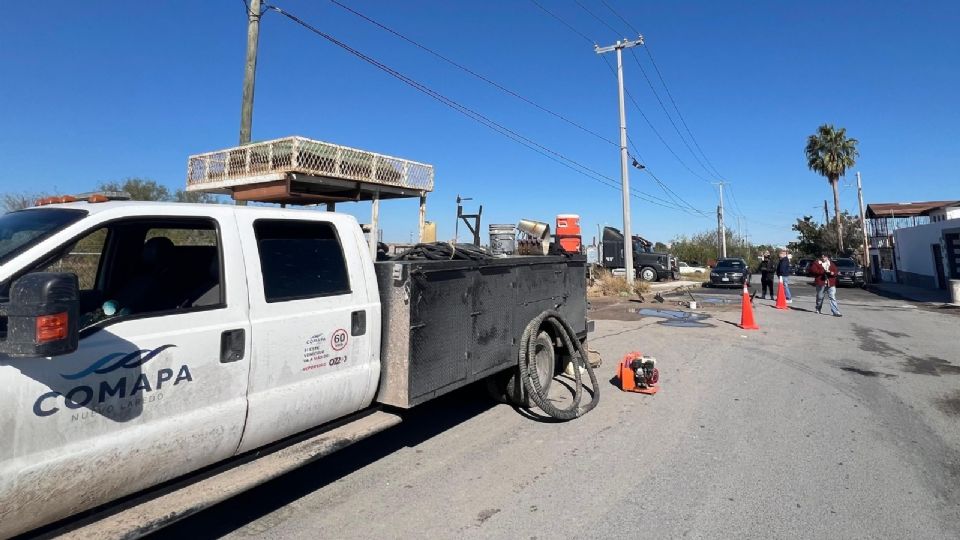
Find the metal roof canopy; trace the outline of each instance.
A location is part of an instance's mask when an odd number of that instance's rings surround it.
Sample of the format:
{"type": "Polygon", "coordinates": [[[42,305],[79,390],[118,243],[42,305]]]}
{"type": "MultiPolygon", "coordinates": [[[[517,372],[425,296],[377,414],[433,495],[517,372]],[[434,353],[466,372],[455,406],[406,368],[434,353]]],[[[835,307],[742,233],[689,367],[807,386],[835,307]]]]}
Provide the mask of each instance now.
{"type": "Polygon", "coordinates": [[[291,136],[190,156],[188,161],[187,190],[231,195],[237,200],[290,204],[310,204],[420,197],[433,190],[434,170],[432,165],[296,136],[291,136]]]}
{"type": "Polygon", "coordinates": [[[872,219],[895,218],[906,218],[926,215],[930,212],[945,207],[960,205],[960,201],[930,201],[928,202],[890,203],[873,203],[867,205],[866,217],[872,219]]]}
{"type": "Polygon", "coordinates": [[[371,253],[376,254],[380,199],[407,198],[419,197],[419,236],[423,238],[425,215],[426,194],[434,189],[434,166],[427,164],[297,136],[292,136],[189,156],[187,172],[187,191],[228,194],[236,200],[299,205],[327,203],[327,209],[332,211],[336,202],[372,201],[371,232],[369,238],[371,253]]]}

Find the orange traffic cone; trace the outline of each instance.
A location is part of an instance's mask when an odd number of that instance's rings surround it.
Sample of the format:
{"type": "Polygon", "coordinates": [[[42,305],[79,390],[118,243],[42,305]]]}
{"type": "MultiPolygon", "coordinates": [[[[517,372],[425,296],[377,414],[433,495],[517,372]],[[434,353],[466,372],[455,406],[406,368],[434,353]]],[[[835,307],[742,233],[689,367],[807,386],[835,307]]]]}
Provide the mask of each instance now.
{"type": "Polygon", "coordinates": [[[747,330],[758,330],[760,329],[753,317],[753,304],[750,300],[750,292],[747,288],[747,284],[743,283],[743,303],[740,312],[740,328],[747,330]]]}
{"type": "Polygon", "coordinates": [[[756,323],[755,320],[747,283],[745,281],[743,289],[742,308],[742,313],[740,326],[742,329],[753,330],[759,329],[759,327],[756,323]]]}
{"type": "Polygon", "coordinates": [[[776,309],[787,310],[788,306],[786,301],[785,290],[782,276],[780,276],[779,279],[776,304],[776,309]]]}

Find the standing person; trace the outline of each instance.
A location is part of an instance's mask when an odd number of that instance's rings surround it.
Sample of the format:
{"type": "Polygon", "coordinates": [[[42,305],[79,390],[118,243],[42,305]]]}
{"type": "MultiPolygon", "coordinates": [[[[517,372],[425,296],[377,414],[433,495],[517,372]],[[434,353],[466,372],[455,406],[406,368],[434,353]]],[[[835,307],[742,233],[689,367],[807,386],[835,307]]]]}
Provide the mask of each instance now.
{"type": "Polygon", "coordinates": [[[831,261],[829,255],[824,252],[819,260],[812,263],[810,267],[810,274],[815,277],[816,295],[816,313],[821,314],[822,310],[822,306],[825,294],[829,297],[831,311],[834,317],[842,317],[836,298],[837,274],[837,265],[831,261]]]}
{"type": "Polygon", "coordinates": [[[759,266],[759,271],[761,275],[762,294],[761,298],[766,299],[768,289],[771,297],[769,298],[774,299],[773,277],[777,266],[771,261],[768,253],[765,253],[762,261],[759,266]]]}
{"type": "Polygon", "coordinates": [[[792,304],[792,299],[789,287],[790,265],[790,261],[786,249],[781,249],[779,253],[780,258],[776,268],[776,275],[783,280],[786,302],[788,304],[792,304]]]}

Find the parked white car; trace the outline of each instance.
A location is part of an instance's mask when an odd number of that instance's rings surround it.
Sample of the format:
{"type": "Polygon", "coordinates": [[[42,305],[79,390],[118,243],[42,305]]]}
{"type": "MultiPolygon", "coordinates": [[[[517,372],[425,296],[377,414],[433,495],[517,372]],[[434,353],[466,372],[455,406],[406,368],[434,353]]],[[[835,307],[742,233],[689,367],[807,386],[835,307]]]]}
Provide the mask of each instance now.
{"type": "Polygon", "coordinates": [[[704,274],[708,272],[708,268],[697,266],[692,266],[685,262],[678,262],[679,270],[680,274],[695,274],[702,273],[704,274]]]}

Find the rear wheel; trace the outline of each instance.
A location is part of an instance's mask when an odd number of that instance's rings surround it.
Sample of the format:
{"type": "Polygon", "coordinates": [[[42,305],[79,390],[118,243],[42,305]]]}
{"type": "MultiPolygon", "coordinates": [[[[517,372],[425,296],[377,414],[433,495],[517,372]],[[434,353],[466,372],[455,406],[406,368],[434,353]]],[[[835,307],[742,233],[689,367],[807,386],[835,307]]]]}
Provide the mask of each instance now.
{"type": "MultiPolygon", "coordinates": [[[[552,384],[557,367],[556,355],[551,337],[545,330],[538,334],[535,344],[535,351],[534,356],[537,375],[543,389],[543,394],[547,395],[552,384]]],[[[530,397],[519,376],[519,369],[512,369],[505,372],[504,399],[509,402],[524,407],[532,407],[536,405],[530,397]]]]}

